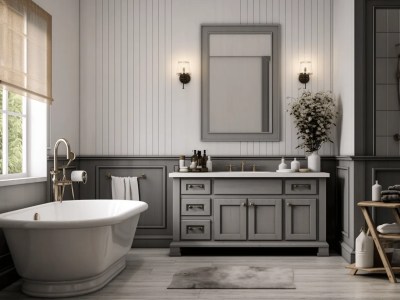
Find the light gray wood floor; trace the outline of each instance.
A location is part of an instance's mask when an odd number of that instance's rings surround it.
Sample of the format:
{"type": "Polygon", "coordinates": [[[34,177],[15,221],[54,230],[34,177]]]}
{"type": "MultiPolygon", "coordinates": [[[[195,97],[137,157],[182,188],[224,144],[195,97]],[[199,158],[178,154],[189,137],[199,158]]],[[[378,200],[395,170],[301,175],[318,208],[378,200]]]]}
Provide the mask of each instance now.
{"type": "MultiPolygon", "coordinates": [[[[102,300],[107,299],[232,299],[380,299],[400,299],[400,284],[390,284],[386,276],[378,275],[363,275],[351,276],[345,268],[347,264],[340,256],[321,257],[311,256],[194,256],[168,257],[168,249],[132,249],[128,255],[128,263],[127,268],[105,287],[98,292],[78,297],[80,299],[102,300]],[[273,267],[288,267],[293,269],[296,289],[292,290],[208,290],[167,290],[173,274],[178,271],[187,268],[211,265],[245,265],[273,267]]],[[[20,293],[20,281],[0,292],[0,299],[32,299],[20,293]]]]}

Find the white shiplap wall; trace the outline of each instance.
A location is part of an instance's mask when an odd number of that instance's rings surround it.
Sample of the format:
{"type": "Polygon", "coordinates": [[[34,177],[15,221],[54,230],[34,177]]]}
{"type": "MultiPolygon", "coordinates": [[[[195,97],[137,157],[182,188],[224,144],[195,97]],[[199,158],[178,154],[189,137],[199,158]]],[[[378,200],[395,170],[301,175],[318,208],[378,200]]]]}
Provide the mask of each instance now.
{"type": "MultiPolygon", "coordinates": [[[[297,81],[299,61],[311,59],[313,66],[313,73],[309,87],[311,91],[331,90],[332,35],[331,30],[331,0],[81,0],[80,25],[80,81],[81,85],[80,100],[80,153],[84,155],[169,155],[190,154],[192,149],[207,149],[210,155],[294,155],[304,153],[295,149],[297,145],[296,131],[286,110],[291,97],[296,97],[301,84],[297,81]],[[281,142],[229,142],[207,143],[201,142],[200,131],[201,75],[201,57],[200,24],[248,24],[280,24],[282,32],[281,42],[282,60],[281,142]],[[189,60],[191,64],[192,81],[183,89],[176,76],[176,64],[178,60],[189,60]]],[[[334,145],[325,145],[319,152],[323,155],[332,155],[336,153],[334,145]]]]}

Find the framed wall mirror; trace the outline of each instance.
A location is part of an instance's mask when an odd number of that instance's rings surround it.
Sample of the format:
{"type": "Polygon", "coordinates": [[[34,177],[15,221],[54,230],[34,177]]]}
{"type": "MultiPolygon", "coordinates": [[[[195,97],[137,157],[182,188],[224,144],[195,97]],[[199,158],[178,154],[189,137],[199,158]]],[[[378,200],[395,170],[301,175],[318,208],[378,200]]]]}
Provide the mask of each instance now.
{"type": "Polygon", "coordinates": [[[280,25],[202,25],[202,89],[201,93],[202,109],[202,141],[280,141],[279,129],[280,125],[280,25]]]}

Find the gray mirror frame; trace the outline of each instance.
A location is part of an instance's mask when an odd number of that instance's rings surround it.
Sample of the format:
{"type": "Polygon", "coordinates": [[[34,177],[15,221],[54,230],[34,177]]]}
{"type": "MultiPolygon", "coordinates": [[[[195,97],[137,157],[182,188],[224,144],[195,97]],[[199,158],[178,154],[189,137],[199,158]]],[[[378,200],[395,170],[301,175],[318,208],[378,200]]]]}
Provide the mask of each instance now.
{"type": "Polygon", "coordinates": [[[201,127],[201,135],[202,141],[226,142],[251,141],[280,141],[280,87],[280,78],[281,74],[280,65],[280,25],[271,24],[273,25],[201,25],[201,63],[202,67],[201,74],[201,118],[202,122],[201,127]],[[262,34],[267,33],[272,35],[272,96],[272,132],[250,133],[210,133],[210,119],[209,109],[210,105],[209,84],[209,38],[210,34],[219,34],[242,34],[247,33],[251,34],[258,33],[262,34]]]}

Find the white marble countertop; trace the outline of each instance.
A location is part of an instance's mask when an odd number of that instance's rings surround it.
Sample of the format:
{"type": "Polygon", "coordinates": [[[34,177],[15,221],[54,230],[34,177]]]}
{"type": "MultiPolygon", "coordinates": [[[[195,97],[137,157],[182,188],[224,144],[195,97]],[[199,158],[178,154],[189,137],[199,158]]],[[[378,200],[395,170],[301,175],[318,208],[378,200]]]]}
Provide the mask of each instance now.
{"type": "Polygon", "coordinates": [[[304,173],[298,172],[289,173],[283,172],[263,171],[249,172],[234,171],[230,172],[175,172],[169,173],[169,177],[174,178],[326,178],[330,177],[330,174],[325,172],[308,172],[304,173]]]}

